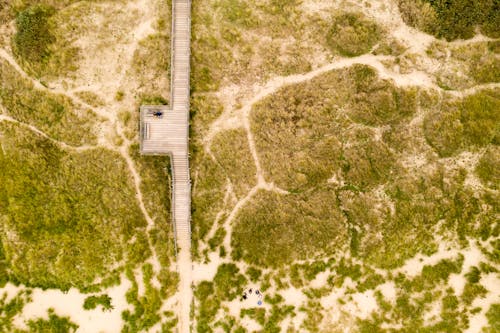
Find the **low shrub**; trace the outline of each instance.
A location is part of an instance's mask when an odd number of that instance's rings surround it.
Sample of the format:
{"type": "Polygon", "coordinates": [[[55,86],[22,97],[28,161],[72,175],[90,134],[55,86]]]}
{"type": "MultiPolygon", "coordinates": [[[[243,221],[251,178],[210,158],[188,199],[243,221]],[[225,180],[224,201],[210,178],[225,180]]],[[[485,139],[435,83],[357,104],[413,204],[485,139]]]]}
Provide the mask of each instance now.
{"type": "Polygon", "coordinates": [[[337,52],[344,56],[350,57],[357,56],[369,52],[372,48],[382,37],[382,32],[378,25],[367,19],[360,13],[346,13],[333,17],[332,21],[332,26],[327,36],[327,42],[333,52],[337,52]]]}

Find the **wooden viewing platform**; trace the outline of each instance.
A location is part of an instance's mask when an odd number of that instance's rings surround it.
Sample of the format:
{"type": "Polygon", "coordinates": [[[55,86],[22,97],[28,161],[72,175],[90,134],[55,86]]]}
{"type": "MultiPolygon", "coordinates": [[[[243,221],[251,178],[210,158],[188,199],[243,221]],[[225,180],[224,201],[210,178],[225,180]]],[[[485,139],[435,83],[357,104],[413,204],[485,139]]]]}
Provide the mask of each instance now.
{"type": "Polygon", "coordinates": [[[171,206],[176,248],[177,270],[179,274],[179,320],[178,333],[190,333],[190,309],[192,301],[192,292],[191,231],[190,219],[191,205],[191,187],[189,171],[189,105],[190,89],[189,85],[190,65],[191,0],[172,0],[171,68],[171,83],[170,106],[163,106],[143,105],[140,110],[140,153],[147,155],[171,155],[172,169],[172,197],[171,206]]]}

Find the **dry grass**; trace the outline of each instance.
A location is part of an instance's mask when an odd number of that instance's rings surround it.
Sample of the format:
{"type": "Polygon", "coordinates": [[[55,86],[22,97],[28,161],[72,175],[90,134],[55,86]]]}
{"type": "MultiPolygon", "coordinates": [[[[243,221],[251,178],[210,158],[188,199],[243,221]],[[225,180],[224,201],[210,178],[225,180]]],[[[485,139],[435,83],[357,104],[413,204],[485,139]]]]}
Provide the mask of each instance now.
{"type": "Polygon", "coordinates": [[[245,196],[256,183],[256,169],[248,144],[247,135],[244,129],[225,131],[217,135],[212,142],[211,149],[216,159],[220,164],[226,175],[231,181],[235,193],[238,198],[245,196]]]}

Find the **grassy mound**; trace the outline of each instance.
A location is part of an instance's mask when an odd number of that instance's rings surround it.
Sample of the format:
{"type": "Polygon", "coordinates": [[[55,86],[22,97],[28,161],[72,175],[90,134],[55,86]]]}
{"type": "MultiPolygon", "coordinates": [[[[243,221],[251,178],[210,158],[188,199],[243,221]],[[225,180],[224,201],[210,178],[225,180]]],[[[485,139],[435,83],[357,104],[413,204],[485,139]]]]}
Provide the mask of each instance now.
{"type": "Polygon", "coordinates": [[[500,115],[498,111],[500,108],[500,99],[497,91],[482,91],[458,101],[446,101],[440,105],[439,109],[426,115],[424,122],[424,134],[429,144],[443,157],[450,156],[465,149],[471,149],[484,147],[491,143],[498,143],[499,139],[500,124],[500,115]]]}
{"type": "Polygon", "coordinates": [[[1,237],[11,276],[22,283],[45,288],[53,287],[65,290],[72,286],[83,288],[93,282],[95,278],[106,275],[111,267],[126,259],[125,252],[129,251],[128,256],[133,256],[133,241],[129,250],[126,245],[134,235],[139,238],[146,223],[136,203],[134,187],[125,162],[118,154],[102,149],[98,149],[77,153],[70,153],[60,149],[49,141],[13,125],[2,124],[0,128],[3,139],[0,154],[0,181],[2,185],[0,195],[0,216],[3,222],[1,237]]]}
{"type": "Polygon", "coordinates": [[[337,52],[344,56],[350,57],[357,56],[369,52],[374,45],[381,39],[382,32],[378,25],[365,18],[362,14],[356,13],[346,13],[334,17],[332,25],[327,36],[327,41],[332,51],[337,52]]]}
{"type": "Polygon", "coordinates": [[[348,69],[330,72],[315,78],[308,82],[286,87],[255,105],[251,115],[252,130],[255,134],[256,146],[264,169],[268,177],[282,188],[293,191],[300,191],[324,183],[336,173],[340,172],[346,181],[356,186],[369,187],[384,181],[392,169],[393,159],[389,150],[380,142],[375,139],[375,133],[367,128],[354,129],[353,121],[368,125],[393,125],[409,117],[415,110],[415,92],[396,89],[389,82],[378,79],[373,69],[359,65],[348,69]]]}
{"type": "Polygon", "coordinates": [[[475,28],[479,27],[482,33],[494,38],[500,37],[500,29],[498,23],[500,20],[500,5],[497,1],[483,0],[452,0],[448,1],[440,0],[399,0],[399,5],[403,18],[407,23],[435,36],[449,40],[458,39],[467,39],[473,37],[475,28]]]}
{"type": "Polygon", "coordinates": [[[16,20],[17,33],[14,37],[14,49],[21,58],[31,63],[35,63],[42,64],[47,61],[50,54],[49,47],[55,40],[55,38],[50,31],[48,24],[48,19],[56,12],[55,8],[44,5],[36,5],[18,13],[16,20]]]}
{"type": "Polygon", "coordinates": [[[292,194],[284,195],[267,192],[259,192],[253,200],[238,212],[237,221],[234,227],[232,240],[233,256],[237,259],[241,258],[253,264],[275,267],[289,263],[294,260],[308,258],[319,252],[330,252],[334,248],[341,248],[344,242],[346,232],[343,218],[340,211],[337,207],[335,192],[330,188],[324,188],[297,195],[292,194]]]}

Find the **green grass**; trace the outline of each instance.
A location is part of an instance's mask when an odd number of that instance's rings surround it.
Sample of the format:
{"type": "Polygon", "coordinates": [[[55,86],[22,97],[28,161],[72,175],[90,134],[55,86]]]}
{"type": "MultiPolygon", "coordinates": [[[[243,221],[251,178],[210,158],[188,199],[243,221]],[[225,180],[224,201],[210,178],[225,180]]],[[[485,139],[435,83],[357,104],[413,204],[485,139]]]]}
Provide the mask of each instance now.
{"type": "Polygon", "coordinates": [[[415,92],[395,89],[390,83],[379,80],[374,70],[367,66],[356,65],[348,69],[329,72],[305,83],[288,86],[255,105],[251,115],[252,130],[255,134],[256,145],[262,165],[268,178],[282,188],[293,191],[300,191],[324,183],[336,173],[341,173],[346,182],[361,188],[374,186],[385,181],[396,164],[391,152],[382,142],[374,139],[374,134],[369,128],[352,129],[346,130],[353,121],[368,125],[396,124],[406,119],[415,111],[415,92]]]}
{"type": "Polygon", "coordinates": [[[57,21],[57,15],[60,9],[74,1],[74,0],[68,1],[17,1],[11,5],[10,12],[15,15],[16,28],[16,32],[12,39],[12,43],[14,54],[26,71],[37,77],[51,77],[56,76],[73,71],[77,68],[76,64],[79,57],[79,49],[71,45],[70,39],[59,33],[59,25],[57,21]]]}
{"type": "Polygon", "coordinates": [[[17,31],[14,40],[15,50],[21,58],[31,63],[42,64],[47,61],[50,55],[49,46],[54,42],[55,38],[50,32],[48,24],[48,19],[57,11],[53,7],[41,5],[35,5],[19,13],[16,18],[16,25],[17,31]]]}
{"type": "Polygon", "coordinates": [[[230,263],[231,264],[221,264],[218,268],[216,274],[214,278],[214,282],[216,287],[215,291],[217,296],[222,300],[226,300],[230,301],[233,300],[243,293],[244,288],[245,290],[246,278],[239,271],[238,267],[234,264],[230,263]]]}
{"type": "Polygon", "coordinates": [[[3,138],[0,159],[1,178],[0,211],[3,221],[2,241],[11,276],[19,282],[28,285],[66,290],[72,287],[84,288],[92,283],[96,277],[108,275],[110,267],[125,260],[126,243],[135,235],[141,234],[146,223],[137,204],[132,180],[124,160],[117,154],[101,148],[77,153],[62,150],[49,141],[14,125],[2,124],[0,128],[3,138]],[[6,235],[16,235],[15,241],[6,235]]]}
{"type": "Polygon", "coordinates": [[[193,170],[196,170],[192,176],[193,182],[192,213],[193,247],[193,253],[197,253],[198,242],[204,239],[207,235],[215,221],[216,216],[219,211],[224,208],[224,198],[225,176],[222,169],[208,155],[202,154],[197,154],[197,159],[193,164],[193,170]]]}
{"type": "Polygon", "coordinates": [[[457,101],[446,101],[441,105],[439,109],[427,114],[424,120],[424,132],[427,142],[437,151],[440,156],[445,157],[451,156],[465,149],[471,149],[484,147],[491,143],[498,142],[500,128],[499,126],[500,116],[497,111],[500,107],[500,99],[498,96],[498,91],[492,90],[486,90],[474,94],[457,101]]]}
{"type": "Polygon", "coordinates": [[[476,167],[475,171],[477,175],[484,184],[491,188],[496,189],[500,186],[500,149],[497,145],[489,146],[479,160],[479,162],[476,167]]]}
{"type": "Polygon", "coordinates": [[[327,42],[331,49],[343,56],[350,57],[358,56],[369,52],[373,47],[382,37],[382,32],[380,27],[373,22],[368,20],[361,13],[344,13],[332,18],[331,28],[330,29],[327,36],[327,42]]]}
{"type": "Polygon", "coordinates": [[[262,1],[236,0],[211,0],[193,3],[193,38],[192,42],[193,58],[191,75],[193,92],[203,92],[216,90],[222,85],[230,83],[238,83],[255,82],[267,78],[272,74],[286,75],[310,70],[310,64],[308,58],[311,51],[310,44],[315,45],[317,37],[313,33],[316,27],[316,21],[300,11],[299,1],[266,0],[262,1]],[[270,38],[261,38],[266,35],[270,38]],[[295,39],[291,40],[292,35],[295,39]]]}
{"type": "Polygon", "coordinates": [[[492,304],[486,314],[486,316],[488,320],[489,328],[485,332],[492,333],[499,330],[500,330],[500,303],[495,303],[497,304],[492,304]]]}
{"type": "Polygon", "coordinates": [[[0,105],[5,109],[5,113],[19,121],[28,124],[33,125],[53,138],[73,145],[94,144],[97,140],[93,125],[96,121],[96,116],[89,110],[77,106],[68,98],[64,96],[49,93],[35,88],[32,83],[20,76],[7,62],[0,60],[0,74],[2,77],[0,84],[0,105]]]}
{"type": "Polygon", "coordinates": [[[143,294],[139,295],[138,283],[135,278],[131,270],[127,270],[126,274],[128,278],[132,283],[132,287],[127,291],[126,296],[127,302],[133,306],[133,310],[128,309],[122,312],[122,318],[124,322],[121,332],[126,333],[135,333],[146,331],[158,323],[161,323],[168,328],[167,332],[170,332],[172,327],[175,323],[176,319],[172,321],[168,319],[164,322],[162,319],[169,316],[162,317],[160,310],[162,306],[162,300],[167,296],[163,288],[160,289],[152,285],[153,269],[152,264],[144,264],[142,267],[143,281],[145,289],[143,294]]]}
{"type": "Polygon", "coordinates": [[[27,290],[24,290],[19,292],[12,297],[7,300],[7,293],[3,292],[0,298],[0,332],[10,332],[14,331],[14,327],[13,322],[14,318],[22,312],[25,304],[31,302],[31,291],[27,290]]]}
{"type": "Polygon", "coordinates": [[[346,232],[341,213],[337,207],[335,194],[329,187],[319,190],[312,190],[307,193],[282,195],[262,191],[257,193],[254,199],[239,211],[233,231],[232,239],[233,255],[235,259],[243,259],[251,264],[275,267],[290,263],[294,260],[313,257],[318,252],[324,253],[332,252],[334,248],[342,248],[346,232]]]}
{"type": "Polygon", "coordinates": [[[500,35],[500,31],[497,23],[500,18],[497,2],[486,0],[453,0],[449,1],[421,0],[416,1],[410,0],[399,0],[399,7],[402,13],[403,18],[407,23],[435,36],[441,38],[448,40],[461,39],[467,39],[473,37],[475,28],[479,27],[482,33],[493,38],[498,38],[500,35]]]}
{"type": "Polygon", "coordinates": [[[90,296],[86,298],[85,298],[84,302],[83,307],[86,310],[91,310],[97,308],[100,304],[102,307],[103,311],[105,310],[109,310],[113,309],[112,302],[111,304],[112,298],[105,294],[101,294],[103,295],[95,296],[90,296]]]}
{"type": "Polygon", "coordinates": [[[158,33],[149,36],[140,42],[133,56],[131,69],[129,73],[130,77],[135,80],[136,89],[134,89],[134,94],[137,94],[139,98],[159,94],[166,101],[162,104],[167,104],[170,97],[170,38],[169,34],[158,33]]]}
{"type": "Polygon", "coordinates": [[[215,137],[212,142],[211,149],[218,163],[220,164],[226,175],[231,181],[235,193],[238,198],[244,197],[257,182],[256,175],[256,168],[248,143],[247,135],[245,129],[239,129],[222,132],[215,137]]]}
{"type": "Polygon", "coordinates": [[[173,236],[173,232],[171,224],[171,190],[170,159],[166,156],[141,156],[139,152],[139,146],[135,144],[130,147],[129,152],[135,163],[136,168],[141,178],[140,188],[143,196],[144,205],[155,225],[150,236],[156,248],[162,267],[168,268],[174,254],[173,236]]]}
{"type": "Polygon", "coordinates": [[[29,330],[27,333],[44,333],[48,332],[59,333],[76,333],[79,326],[72,322],[69,317],[63,317],[59,316],[55,313],[53,309],[48,309],[48,319],[43,318],[35,319],[31,319],[27,321],[27,325],[29,330]]]}

